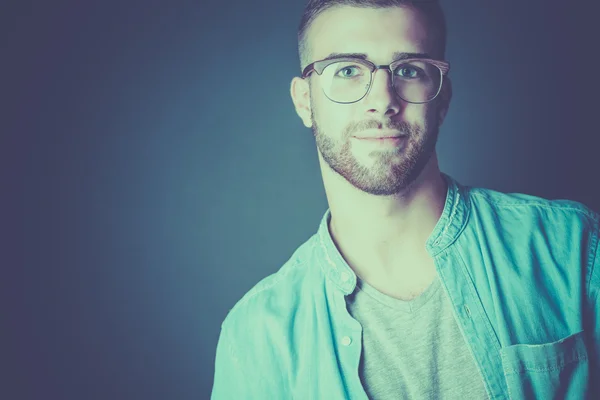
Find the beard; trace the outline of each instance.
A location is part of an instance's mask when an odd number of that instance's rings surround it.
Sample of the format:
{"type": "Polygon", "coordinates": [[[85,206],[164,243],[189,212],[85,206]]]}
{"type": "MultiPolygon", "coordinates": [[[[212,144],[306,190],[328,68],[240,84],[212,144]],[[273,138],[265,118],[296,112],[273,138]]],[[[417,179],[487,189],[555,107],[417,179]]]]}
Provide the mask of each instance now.
{"type": "Polygon", "coordinates": [[[375,149],[370,152],[367,160],[360,162],[366,157],[357,157],[358,149],[353,152],[352,145],[359,145],[351,136],[365,129],[374,127],[373,120],[347,126],[340,135],[331,135],[319,128],[315,114],[311,115],[313,132],[318,150],[329,167],[347,180],[351,185],[364,192],[375,195],[388,196],[405,192],[416,181],[435,152],[436,145],[439,133],[439,124],[435,123],[434,106],[427,113],[423,125],[411,124],[405,121],[388,124],[387,128],[397,130],[407,135],[403,144],[388,148],[375,149]]]}

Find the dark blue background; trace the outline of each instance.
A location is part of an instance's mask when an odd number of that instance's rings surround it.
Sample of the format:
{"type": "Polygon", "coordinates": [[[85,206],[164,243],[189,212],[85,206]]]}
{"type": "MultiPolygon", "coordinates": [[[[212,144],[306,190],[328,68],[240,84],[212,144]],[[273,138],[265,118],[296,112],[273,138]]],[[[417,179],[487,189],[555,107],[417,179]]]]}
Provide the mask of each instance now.
{"type": "MultiPolygon", "coordinates": [[[[304,2],[276,0],[238,1],[17,2],[3,5],[0,15],[0,97],[1,101],[0,174],[1,183],[0,399],[207,399],[212,385],[215,349],[222,319],[237,300],[259,280],[278,269],[315,230],[327,206],[312,133],[301,124],[289,96],[290,79],[299,73],[295,35],[304,2]]],[[[552,198],[569,198],[600,210],[598,38],[596,2],[445,0],[444,4],[449,28],[447,59],[451,61],[454,97],[438,143],[441,169],[465,184],[552,198]]]]}

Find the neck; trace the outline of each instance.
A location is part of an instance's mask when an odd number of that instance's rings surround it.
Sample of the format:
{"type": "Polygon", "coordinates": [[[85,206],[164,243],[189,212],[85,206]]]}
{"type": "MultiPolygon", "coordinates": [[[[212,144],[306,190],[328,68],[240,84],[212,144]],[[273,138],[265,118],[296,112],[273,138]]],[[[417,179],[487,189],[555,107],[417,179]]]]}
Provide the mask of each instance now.
{"type": "Polygon", "coordinates": [[[364,193],[332,175],[326,185],[327,197],[331,214],[330,233],[336,245],[350,266],[361,276],[371,275],[386,278],[413,272],[429,258],[424,246],[443,211],[447,192],[447,185],[440,173],[435,155],[420,176],[403,192],[393,196],[375,196],[364,193]]]}

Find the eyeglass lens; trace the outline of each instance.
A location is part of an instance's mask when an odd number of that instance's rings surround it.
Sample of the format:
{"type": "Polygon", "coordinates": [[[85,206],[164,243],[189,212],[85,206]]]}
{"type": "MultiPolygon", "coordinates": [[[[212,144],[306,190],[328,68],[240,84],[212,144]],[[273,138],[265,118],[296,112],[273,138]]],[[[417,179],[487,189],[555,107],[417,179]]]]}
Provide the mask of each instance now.
{"type": "MultiPolygon", "coordinates": [[[[370,67],[357,61],[339,61],[325,67],[321,76],[322,87],[325,93],[331,100],[344,103],[357,101],[363,97],[367,92],[371,83],[372,73],[370,67]]],[[[441,70],[436,66],[425,61],[412,61],[404,63],[396,64],[394,68],[394,75],[393,80],[396,93],[406,101],[414,103],[423,103],[432,100],[438,93],[441,85],[442,77],[441,70]]]]}

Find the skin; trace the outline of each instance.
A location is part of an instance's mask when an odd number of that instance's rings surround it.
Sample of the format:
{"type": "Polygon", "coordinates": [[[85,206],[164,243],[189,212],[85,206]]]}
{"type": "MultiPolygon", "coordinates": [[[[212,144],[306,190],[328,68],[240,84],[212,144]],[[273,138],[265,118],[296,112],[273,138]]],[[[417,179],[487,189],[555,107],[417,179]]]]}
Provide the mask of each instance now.
{"type": "MultiPolygon", "coordinates": [[[[380,291],[399,298],[431,281],[435,275],[435,267],[425,248],[425,244],[441,215],[447,194],[447,187],[440,173],[435,147],[439,130],[448,110],[452,92],[450,81],[446,75],[439,97],[426,104],[412,104],[401,100],[390,86],[390,71],[376,70],[368,96],[352,104],[334,103],[324,95],[317,75],[314,71],[309,79],[293,78],[290,91],[296,111],[306,127],[311,128],[315,137],[325,190],[332,216],[329,226],[330,234],[347,263],[359,276],[380,291]],[[376,135],[378,128],[397,129],[409,135],[399,146],[382,146],[360,140],[352,136],[376,135]]],[[[307,38],[312,61],[323,59],[333,52],[364,53],[377,65],[388,64],[393,61],[393,52],[426,53],[437,59],[443,59],[427,20],[411,8],[397,7],[379,9],[339,6],[320,13],[309,29],[307,38]]]]}

